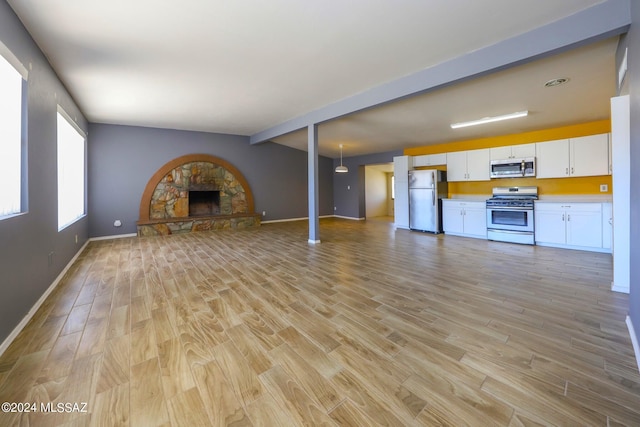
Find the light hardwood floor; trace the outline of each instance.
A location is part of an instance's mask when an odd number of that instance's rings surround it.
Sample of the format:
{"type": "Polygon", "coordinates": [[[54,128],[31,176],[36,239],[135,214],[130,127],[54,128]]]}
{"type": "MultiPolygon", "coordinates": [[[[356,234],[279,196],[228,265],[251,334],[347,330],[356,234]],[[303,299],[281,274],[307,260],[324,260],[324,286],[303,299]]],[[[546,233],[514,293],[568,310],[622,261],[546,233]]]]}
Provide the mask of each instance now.
{"type": "Polygon", "coordinates": [[[45,426],[123,425],[140,426],[318,426],[430,425],[475,426],[592,425],[605,426],[640,425],[640,379],[625,323],[628,296],[609,292],[612,268],[611,255],[545,248],[396,230],[386,221],[321,220],[322,244],[308,245],[306,222],[275,224],[234,232],[207,232],[156,238],[133,238],[91,242],[66,277],[0,359],[0,402],[87,403],[87,413],[0,413],[0,425],[45,426]]]}

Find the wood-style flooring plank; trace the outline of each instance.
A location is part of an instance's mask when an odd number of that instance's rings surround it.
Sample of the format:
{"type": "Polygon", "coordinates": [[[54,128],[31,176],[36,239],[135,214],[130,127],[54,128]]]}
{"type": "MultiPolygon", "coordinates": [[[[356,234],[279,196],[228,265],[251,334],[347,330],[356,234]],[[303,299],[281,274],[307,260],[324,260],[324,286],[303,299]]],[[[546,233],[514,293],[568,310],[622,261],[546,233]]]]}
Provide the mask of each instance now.
{"type": "Polygon", "coordinates": [[[308,245],[306,221],[268,224],[255,228],[90,242],[0,359],[0,401],[87,402],[89,413],[30,414],[0,413],[0,425],[49,427],[68,426],[270,426],[332,425],[441,426],[640,425],[640,376],[625,322],[629,296],[611,292],[612,261],[610,255],[411,232],[397,229],[387,220],[354,221],[322,219],[322,245],[308,245]]]}
{"type": "Polygon", "coordinates": [[[332,420],[326,415],[326,411],[320,409],[296,382],[279,366],[276,366],[271,369],[260,376],[262,381],[275,399],[279,400],[283,406],[287,408],[288,412],[297,413],[303,421],[304,425],[317,426],[335,426],[332,420]]]}
{"type": "Polygon", "coordinates": [[[216,362],[210,362],[203,365],[198,365],[193,368],[193,373],[201,395],[205,409],[209,416],[212,426],[221,427],[230,425],[235,426],[251,426],[252,424],[246,413],[240,400],[236,397],[216,362]]]}

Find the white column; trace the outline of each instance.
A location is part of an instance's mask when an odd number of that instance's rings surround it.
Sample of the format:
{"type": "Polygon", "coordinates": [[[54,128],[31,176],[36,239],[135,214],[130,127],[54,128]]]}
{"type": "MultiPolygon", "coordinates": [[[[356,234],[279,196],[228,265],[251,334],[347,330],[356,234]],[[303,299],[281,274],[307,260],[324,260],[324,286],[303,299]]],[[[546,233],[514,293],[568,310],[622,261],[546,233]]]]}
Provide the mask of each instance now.
{"type": "Polygon", "coordinates": [[[309,243],[320,243],[319,224],[319,195],[318,172],[318,124],[312,124],[308,126],[308,179],[309,231],[309,243]]]}
{"type": "Polygon", "coordinates": [[[612,166],[613,206],[613,274],[612,290],[629,294],[630,288],[630,162],[630,106],[629,95],[611,98],[611,122],[612,166]]]}

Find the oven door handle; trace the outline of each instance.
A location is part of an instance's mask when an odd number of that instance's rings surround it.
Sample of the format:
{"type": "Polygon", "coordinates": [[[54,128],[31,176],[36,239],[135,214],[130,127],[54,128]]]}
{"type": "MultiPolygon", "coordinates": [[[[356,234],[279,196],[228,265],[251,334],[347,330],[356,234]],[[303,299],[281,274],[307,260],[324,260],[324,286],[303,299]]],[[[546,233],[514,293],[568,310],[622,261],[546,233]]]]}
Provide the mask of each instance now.
{"type": "Polygon", "coordinates": [[[491,206],[486,208],[488,209],[486,210],[497,211],[534,211],[534,208],[522,207],[495,207],[491,206]]]}

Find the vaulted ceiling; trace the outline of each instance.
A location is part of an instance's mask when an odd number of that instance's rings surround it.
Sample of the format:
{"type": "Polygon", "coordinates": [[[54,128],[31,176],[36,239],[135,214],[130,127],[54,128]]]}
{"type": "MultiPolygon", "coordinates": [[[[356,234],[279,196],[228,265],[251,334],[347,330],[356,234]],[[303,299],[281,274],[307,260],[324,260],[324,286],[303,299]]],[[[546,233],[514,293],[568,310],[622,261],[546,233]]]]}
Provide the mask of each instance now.
{"type": "MultiPolygon", "coordinates": [[[[91,122],[108,123],[251,135],[354,95],[553,22],[603,2],[599,0],[433,0],[373,1],[367,0],[314,2],[297,0],[241,1],[114,0],[106,2],[55,0],[7,0],[91,122]]],[[[491,74],[324,122],[319,126],[320,154],[337,157],[339,143],[345,144],[345,156],[500,134],[512,133],[609,118],[609,98],[615,94],[614,56],[617,38],[609,38],[491,74]],[[529,109],[530,117],[457,131],[450,130],[449,123],[529,109]],[[569,77],[569,84],[545,89],[545,81],[558,77],[569,77]]],[[[272,141],[300,149],[306,149],[306,131],[277,136],[272,141]]]]}

